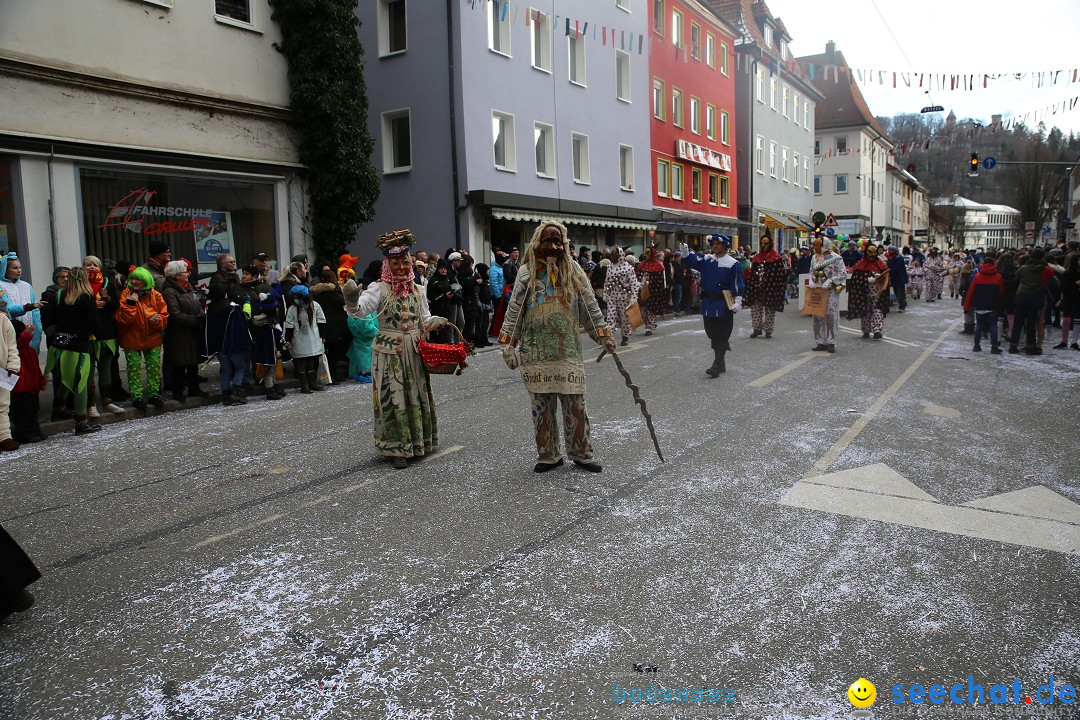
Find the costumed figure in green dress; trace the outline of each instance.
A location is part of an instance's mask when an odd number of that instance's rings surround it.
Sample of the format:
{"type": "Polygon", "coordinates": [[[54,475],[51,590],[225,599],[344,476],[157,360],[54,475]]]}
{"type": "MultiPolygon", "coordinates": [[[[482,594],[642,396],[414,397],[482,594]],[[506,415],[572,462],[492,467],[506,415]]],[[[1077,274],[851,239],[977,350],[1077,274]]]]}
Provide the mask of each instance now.
{"type": "Polygon", "coordinates": [[[561,403],[567,456],[579,466],[592,472],[600,472],[602,468],[593,458],[589,423],[584,402],[585,376],[579,332],[584,328],[593,340],[612,351],[615,347],[611,332],[601,313],[588,278],[573,257],[564,226],[554,221],[542,222],[533,234],[508,302],[505,318],[499,338],[508,367],[519,371],[530,396],[538,459],[534,471],[544,472],[564,464],[559,448],[557,415],[561,403]]]}
{"type": "Polygon", "coordinates": [[[375,448],[380,455],[394,459],[394,468],[405,468],[409,458],[418,458],[430,453],[438,443],[438,430],[434,400],[428,372],[424,366],[417,345],[426,330],[442,328],[447,323],[445,318],[430,315],[424,289],[414,282],[412,258],[409,251],[414,239],[409,230],[398,230],[379,236],[378,245],[384,254],[381,276],[361,293],[354,280],[349,280],[343,288],[348,313],[353,318],[361,319],[374,312],[378,319],[378,331],[372,343],[372,362],[375,448]]]}

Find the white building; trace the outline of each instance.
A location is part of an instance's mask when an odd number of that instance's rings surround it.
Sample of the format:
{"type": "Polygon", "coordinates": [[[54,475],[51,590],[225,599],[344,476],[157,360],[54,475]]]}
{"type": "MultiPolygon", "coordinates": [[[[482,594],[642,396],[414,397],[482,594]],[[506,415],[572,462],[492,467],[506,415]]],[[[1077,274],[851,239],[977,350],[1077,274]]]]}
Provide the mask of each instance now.
{"type": "Polygon", "coordinates": [[[1005,248],[1020,248],[1025,242],[1022,231],[1018,230],[1018,223],[1021,215],[1020,211],[1009,206],[996,204],[987,204],[986,247],[1005,248]]]}
{"type": "Polygon", "coordinates": [[[939,209],[938,216],[944,219],[931,229],[931,241],[940,247],[983,248],[1018,248],[1031,240],[1024,240],[1022,232],[1017,229],[1016,220],[1021,216],[1018,210],[1004,205],[984,204],[959,196],[948,198],[936,198],[932,204],[939,209]]]}
{"type": "Polygon", "coordinates": [[[152,239],[169,242],[175,256],[196,261],[196,234],[215,230],[204,263],[213,263],[213,249],[233,251],[242,265],[257,251],[281,259],[307,248],[303,219],[307,203],[290,120],[286,59],[272,47],[281,38],[266,0],[55,0],[4,0],[0,18],[0,72],[6,92],[0,106],[0,188],[9,189],[0,199],[0,250],[17,250],[32,283],[42,290],[50,281],[53,266],[77,264],[86,253],[141,264],[152,239]]]}

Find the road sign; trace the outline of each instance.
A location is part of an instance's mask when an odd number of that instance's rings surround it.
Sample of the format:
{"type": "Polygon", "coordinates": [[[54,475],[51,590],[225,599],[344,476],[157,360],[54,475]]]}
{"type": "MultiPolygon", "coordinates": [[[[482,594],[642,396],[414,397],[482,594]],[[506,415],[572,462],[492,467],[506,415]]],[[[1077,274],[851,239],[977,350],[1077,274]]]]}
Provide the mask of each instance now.
{"type": "Polygon", "coordinates": [[[919,237],[928,237],[928,229],[916,229],[914,232],[914,236],[919,237]]]}
{"type": "Polygon", "coordinates": [[[997,163],[996,158],[992,157],[986,157],[983,161],[983,167],[988,170],[993,169],[997,163]]]}
{"type": "Polygon", "coordinates": [[[826,235],[830,237],[834,236],[836,232],[834,228],[830,227],[826,229],[826,235]]]}
{"type": "Polygon", "coordinates": [[[920,112],[923,113],[940,112],[944,112],[944,107],[939,105],[934,105],[932,106],[927,106],[922,108],[920,112]]]}
{"type": "Polygon", "coordinates": [[[1036,236],[1033,230],[1028,230],[1026,231],[1025,232],[1025,239],[1032,239],[1036,236]]]}
{"type": "Polygon", "coordinates": [[[1051,234],[1052,230],[1053,229],[1049,226],[1045,226],[1043,229],[1043,235],[1047,235],[1051,234]]]}
{"type": "Polygon", "coordinates": [[[1025,222],[1025,230],[1027,230],[1034,231],[1035,227],[1035,222],[1033,221],[1029,221],[1025,222]]]}
{"type": "Polygon", "coordinates": [[[818,211],[813,214],[812,219],[815,225],[819,226],[826,222],[826,215],[822,212],[818,211]]]}
{"type": "Polygon", "coordinates": [[[878,235],[880,236],[883,232],[885,228],[885,226],[875,226],[878,235]]]}
{"type": "Polygon", "coordinates": [[[825,220],[823,224],[825,227],[832,228],[838,227],[839,224],[831,211],[825,220]]]}

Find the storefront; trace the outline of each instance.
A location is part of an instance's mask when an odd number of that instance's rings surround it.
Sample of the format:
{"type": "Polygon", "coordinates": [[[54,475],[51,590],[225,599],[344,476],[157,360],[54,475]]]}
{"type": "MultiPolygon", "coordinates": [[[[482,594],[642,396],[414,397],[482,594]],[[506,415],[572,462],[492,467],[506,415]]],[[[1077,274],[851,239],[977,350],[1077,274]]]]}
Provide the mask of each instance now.
{"type": "Polygon", "coordinates": [[[18,253],[21,249],[20,240],[21,234],[16,202],[17,193],[14,181],[16,176],[13,170],[15,163],[15,157],[0,155],[0,256],[13,251],[18,253]]]}
{"type": "Polygon", "coordinates": [[[555,220],[567,226],[569,239],[575,255],[581,246],[603,251],[616,245],[630,249],[637,255],[649,243],[656,227],[656,223],[620,218],[565,214],[507,208],[493,207],[490,212],[490,236],[492,249],[508,251],[516,248],[522,250],[537,226],[542,220],[555,220]]]}

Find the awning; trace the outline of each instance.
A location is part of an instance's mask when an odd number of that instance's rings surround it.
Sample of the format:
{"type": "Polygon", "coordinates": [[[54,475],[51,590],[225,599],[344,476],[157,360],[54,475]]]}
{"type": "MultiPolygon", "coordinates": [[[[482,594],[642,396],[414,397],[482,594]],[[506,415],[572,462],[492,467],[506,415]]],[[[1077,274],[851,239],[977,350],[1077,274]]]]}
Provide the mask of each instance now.
{"type": "Polygon", "coordinates": [[[790,223],[789,225],[789,229],[802,230],[811,230],[813,229],[803,221],[796,217],[784,214],[780,214],[782,218],[790,223]]]}
{"type": "Polygon", "coordinates": [[[804,223],[782,213],[776,212],[769,213],[767,212],[760,213],[765,219],[764,223],[767,228],[772,229],[806,230],[809,229],[804,223]]]}
{"type": "Polygon", "coordinates": [[[753,224],[735,218],[688,211],[657,207],[662,214],[657,225],[674,225],[682,227],[695,227],[709,229],[718,229],[742,227],[749,227],[753,224]]]}
{"type": "Polygon", "coordinates": [[[640,230],[656,230],[656,223],[619,218],[552,213],[529,210],[494,207],[490,209],[492,217],[498,219],[538,223],[549,220],[554,220],[566,225],[573,225],[640,230]]]}

